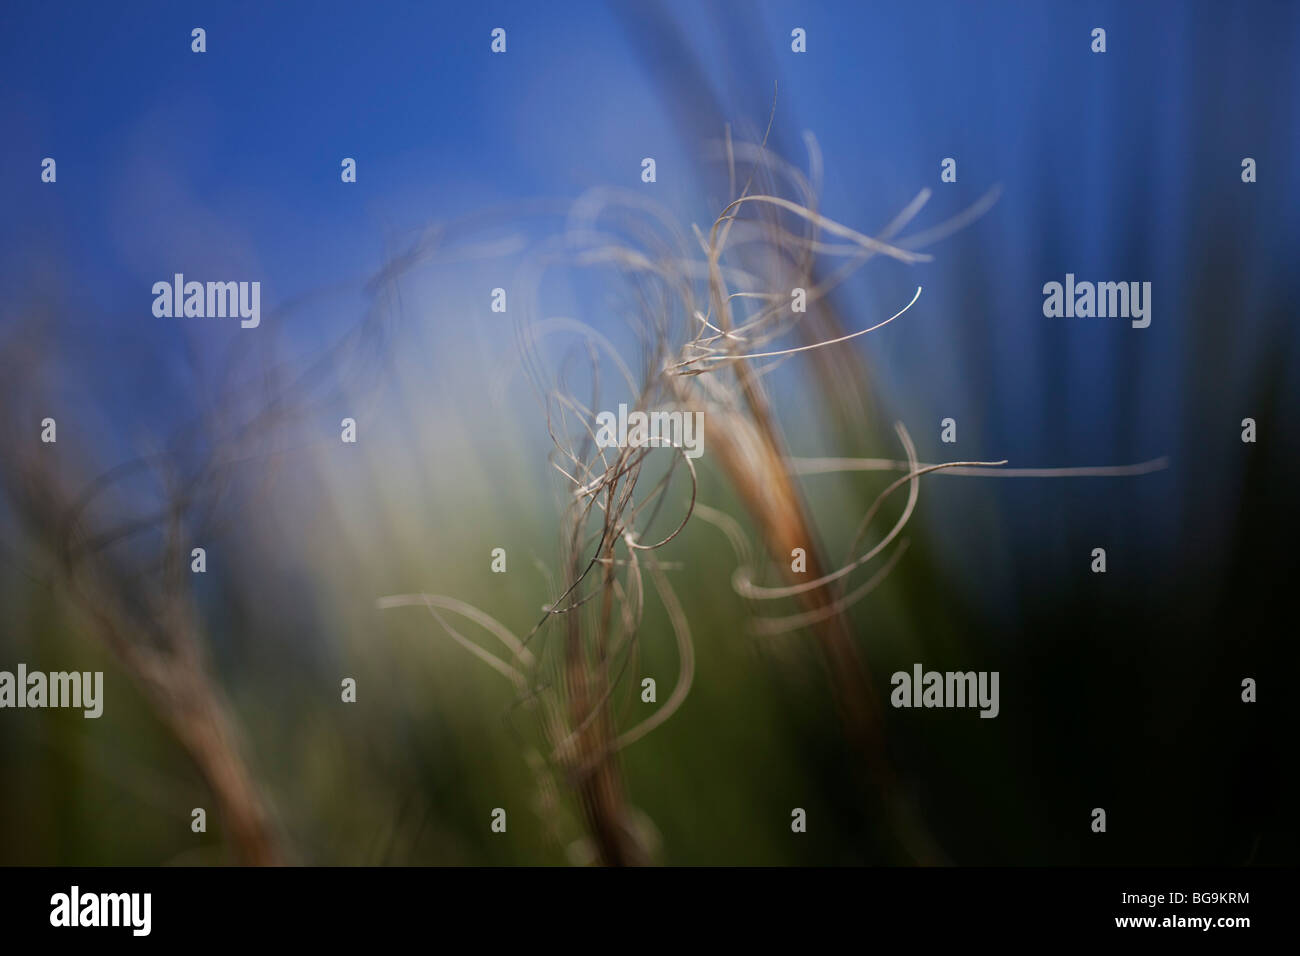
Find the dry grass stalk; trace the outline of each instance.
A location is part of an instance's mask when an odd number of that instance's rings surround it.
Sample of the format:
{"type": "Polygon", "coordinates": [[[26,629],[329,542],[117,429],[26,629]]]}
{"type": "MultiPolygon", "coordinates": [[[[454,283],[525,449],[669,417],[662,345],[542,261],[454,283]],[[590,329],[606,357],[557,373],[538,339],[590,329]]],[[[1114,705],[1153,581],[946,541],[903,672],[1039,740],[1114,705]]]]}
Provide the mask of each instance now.
{"type": "MultiPolygon", "coordinates": [[[[812,355],[834,373],[818,376],[830,416],[863,428],[864,363],[844,344],[900,318],[922,293],[889,318],[847,333],[815,305],[876,254],[911,263],[931,258],[915,249],[964,227],[993,205],[996,188],[959,216],[903,240],[898,237],[930,198],[926,189],[878,234],[871,237],[827,218],[815,209],[820,164],[811,139],[814,173],[810,179],[758,146],[736,146],[728,136],[723,146],[735,197],[705,234],[696,228],[693,241],[677,231],[671,217],[638,194],[596,188],[574,205],[565,234],[535,254],[517,284],[527,291],[517,334],[519,361],[541,395],[554,448],[551,465],[567,481],[565,553],[566,585],[522,642],[473,615],[512,648],[513,659],[493,664],[524,686],[524,700],[542,705],[553,757],[576,789],[601,863],[626,863],[639,856],[616,763],[618,751],[665,721],[683,701],[695,673],[689,624],[653,552],[671,541],[695,512],[725,529],[742,562],[734,583],[740,595],[757,602],[795,597],[801,613],[758,619],[759,630],[769,634],[804,627],[814,634],[850,745],[861,755],[866,785],[876,795],[905,859],[936,863],[943,858],[898,792],[882,736],[880,707],[868,669],[845,613],[871,592],[896,564],[907,542],[901,540],[873,576],[850,592],[849,575],[880,557],[895,542],[916,507],[918,478],[939,470],[979,476],[1006,462],[953,462],[921,466],[905,430],[898,430],[908,459],[888,467],[906,472],[871,504],[850,547],[856,549],[886,499],[906,485],[909,494],[901,516],[874,547],[832,571],[797,480],[806,469],[789,455],[763,385],[764,376],[795,354],[812,355]],[[660,513],[672,471],[636,507],[631,505],[647,450],[609,452],[594,443],[602,360],[608,360],[638,411],[666,407],[705,414],[710,449],[762,536],[769,559],[788,583],[782,588],[755,585],[743,534],[729,517],[696,503],[694,465],[682,455],[691,472],[692,494],[677,530],[652,546],[640,544],[637,528],[641,512],[660,513]],[[634,322],[645,352],[639,377],[602,333],[573,319],[537,318],[532,301],[545,270],[557,264],[614,269],[639,299],[634,322]],[[682,670],[672,696],[653,718],[619,734],[610,702],[629,654],[634,654],[644,607],[644,577],[652,581],[676,635],[682,670]],[[549,374],[539,343],[551,335],[576,333],[585,343],[592,395],[585,404],[549,374]],[[558,615],[566,615],[557,704],[545,691],[557,689],[540,663],[520,651],[558,615]],[[809,314],[790,310],[790,289],[805,288],[809,314]],[[854,400],[838,408],[837,377],[850,384],[854,400]],[[816,278],[818,261],[828,256],[842,261],[823,278],[816,278]],[[795,548],[807,554],[806,570],[796,575],[789,560],[795,548]],[[796,199],[775,195],[778,178],[792,185],[796,199]],[[778,348],[776,343],[791,333],[803,336],[801,345],[778,348]],[[752,169],[737,193],[737,159],[752,169]],[[746,247],[741,264],[728,255],[729,245],[746,247]]],[[[826,459],[811,471],[874,469],[868,459],[826,459]]],[[[382,600],[381,607],[410,601],[399,597],[382,600]]],[[[448,598],[422,596],[444,605],[448,598]]]]}
{"type": "MultiPolygon", "coordinates": [[[[85,516],[88,494],[72,495],[42,455],[18,452],[4,475],[9,501],[35,539],[46,543],[53,555],[51,583],[59,582],[91,620],[94,632],[146,696],[161,720],[189,755],[215,799],[227,840],[237,861],[246,865],[270,865],[282,861],[282,851],[263,799],[243,756],[228,705],[210,675],[199,634],[199,625],[187,590],[178,509],[168,508],[165,568],[157,569],[132,565],[109,549],[133,522],[92,529],[85,516]]],[[[86,482],[92,497],[97,483],[86,482]]],[[[25,447],[15,440],[9,447],[25,447]]]]}

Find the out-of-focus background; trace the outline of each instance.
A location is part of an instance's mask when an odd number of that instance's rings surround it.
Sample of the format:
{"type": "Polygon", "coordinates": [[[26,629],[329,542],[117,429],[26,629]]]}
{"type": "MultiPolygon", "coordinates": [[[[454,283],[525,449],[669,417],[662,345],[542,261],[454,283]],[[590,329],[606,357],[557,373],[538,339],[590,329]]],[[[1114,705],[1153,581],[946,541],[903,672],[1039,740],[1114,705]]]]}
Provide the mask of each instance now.
{"type": "MultiPolygon", "coordinates": [[[[1006,459],[1021,469],[1168,463],[1148,474],[1099,478],[925,477],[899,565],[848,617],[881,702],[896,669],[999,670],[1002,711],[880,710],[897,799],[949,863],[1280,863],[1296,859],[1292,587],[1298,531],[1296,268],[1300,237],[1300,7],[1278,3],[632,3],[600,4],[7,4],[0,20],[0,455],[0,669],[104,670],[105,713],[0,709],[0,864],[213,864],[248,858],[212,792],[255,793],[280,859],[325,864],[562,864],[591,858],[578,801],[561,776],[540,770],[532,716],[508,681],[458,646],[423,608],[377,609],[382,596],[429,591],[467,601],[525,635],[564,579],[546,414],[518,365],[518,310],[585,322],[640,371],[634,297],[615,270],[536,269],[538,250],[573,226],[572,208],[593,190],[626,191],[685,236],[708,228],[733,196],[724,143],[757,142],[819,182],[818,211],[865,234],[877,234],[925,188],[934,193],[914,223],[921,233],[996,195],[992,208],[925,248],[933,262],[871,259],[825,303],[849,331],[873,325],[925,290],[899,321],[842,345],[865,368],[861,395],[798,355],[765,379],[792,455],[901,459],[892,423],[905,422],[922,461],[1006,459]],[[179,272],[194,280],[260,280],[262,323],[153,316],[151,286],[179,272]],[[1042,286],[1069,273],[1085,281],[1151,281],[1152,323],[1043,317],[1042,286]],[[139,677],[119,648],[160,645],[183,678],[139,677]],[[837,389],[870,427],[836,427],[837,389]],[[206,574],[175,573],[195,545],[206,548],[206,574]],[[185,734],[216,711],[230,735],[185,734]],[[192,808],[209,808],[207,833],[191,832],[192,808]],[[357,420],[358,442],[339,442],[342,418],[357,420]],[[940,419],[957,421],[957,444],[940,442],[940,419]],[[357,160],[357,183],[340,182],[342,158],[357,160]],[[492,289],[508,290],[509,312],[491,311],[492,289]],[[508,810],[507,834],[490,830],[493,808],[508,810]],[[1241,702],[1244,678],[1258,680],[1258,703],[1241,702]],[[1095,547],[1107,549],[1107,573],[1089,571],[1095,547]],[[206,29],[207,52],[190,52],[192,28],[206,29]],[[44,418],[57,420],[57,444],[40,442],[44,418]],[[1107,833],[1090,831],[1094,807],[1107,809],[1107,833]],[[57,160],[57,182],[40,181],[42,158],[57,160]],[[356,679],[357,702],[340,701],[342,678],[356,679]],[[1256,160],[1259,181],[1242,183],[1242,158],[1256,160]],[[939,181],[944,158],[956,158],[957,182],[939,181]],[[508,552],[507,573],[489,570],[496,547],[508,552]],[[791,51],[792,29],[806,30],[807,53],[791,51]],[[1091,52],[1093,28],[1106,29],[1106,53],[1091,52]],[[656,182],[642,183],[642,158],[656,159],[656,182]]],[[[731,588],[736,559],[719,528],[695,519],[660,555],[694,636],[695,678],[680,710],[617,757],[630,816],[652,861],[670,864],[899,863],[892,820],[860,794],[859,769],[809,633],[753,634],[754,608],[731,588]],[[790,831],[793,807],[807,810],[807,833],[790,831]]],[[[807,476],[802,489],[831,556],[843,554],[863,513],[896,472],[807,476]]],[[[618,726],[640,720],[639,680],[655,676],[664,701],[680,667],[668,615],[648,606],[635,671],[620,675],[618,726]]],[[[755,531],[711,453],[707,425],[698,499],[755,531]]],[[[578,338],[545,353],[559,368],[578,338]]]]}

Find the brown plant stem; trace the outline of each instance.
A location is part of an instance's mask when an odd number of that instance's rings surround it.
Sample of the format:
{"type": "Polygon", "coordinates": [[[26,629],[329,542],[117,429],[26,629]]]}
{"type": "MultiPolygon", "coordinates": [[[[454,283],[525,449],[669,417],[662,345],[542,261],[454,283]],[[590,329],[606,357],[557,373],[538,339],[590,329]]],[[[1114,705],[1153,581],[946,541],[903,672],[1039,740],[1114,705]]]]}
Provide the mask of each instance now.
{"type": "MultiPolygon", "coordinates": [[[[710,440],[750,514],[762,532],[769,554],[791,584],[801,583],[789,565],[792,549],[803,548],[807,556],[807,580],[823,577],[828,569],[809,514],[788,466],[782,442],[765,397],[748,363],[741,360],[734,365],[750,417],[736,416],[733,420],[737,429],[748,425],[743,438],[726,428],[710,432],[710,440]]],[[[941,856],[897,795],[895,777],[884,748],[879,702],[871,681],[868,667],[855,642],[843,613],[836,613],[813,625],[836,707],[851,748],[864,760],[865,784],[875,794],[895,825],[894,834],[911,858],[920,863],[937,863],[941,856]]],[[[816,610],[834,602],[838,596],[829,584],[798,595],[806,610],[816,610]]]]}
{"type": "Polygon", "coordinates": [[[90,609],[102,638],[145,692],[163,723],[187,752],[216,801],[218,814],[238,864],[263,867],[284,862],[263,799],[242,755],[229,711],[206,671],[197,642],[187,628],[172,633],[171,653],[137,646],[123,638],[115,603],[102,589],[92,598],[79,589],[82,604],[90,609]]]}
{"type": "MultiPolygon", "coordinates": [[[[606,691],[608,679],[605,638],[612,609],[612,579],[614,564],[611,559],[603,572],[601,625],[590,656],[582,638],[582,616],[578,613],[566,614],[565,669],[571,723],[578,731],[573,781],[600,865],[624,866],[642,862],[627,827],[626,800],[614,746],[615,734],[606,691]],[[594,716],[590,710],[593,706],[599,709],[594,716]]],[[[579,553],[575,547],[571,571],[575,579],[581,573],[579,553]]],[[[614,548],[612,540],[603,547],[601,556],[612,559],[614,548]]]]}

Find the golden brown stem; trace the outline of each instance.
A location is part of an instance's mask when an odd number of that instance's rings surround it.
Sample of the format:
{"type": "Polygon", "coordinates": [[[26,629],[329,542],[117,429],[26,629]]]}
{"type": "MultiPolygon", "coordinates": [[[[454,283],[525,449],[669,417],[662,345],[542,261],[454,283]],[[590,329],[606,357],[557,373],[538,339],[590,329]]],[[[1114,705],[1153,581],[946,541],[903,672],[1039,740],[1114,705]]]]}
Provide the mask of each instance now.
{"type": "MultiPolygon", "coordinates": [[[[709,439],[753,519],[762,531],[768,551],[791,584],[801,583],[790,569],[790,556],[794,548],[803,548],[807,556],[807,580],[824,577],[827,567],[806,506],[787,465],[782,442],[762,391],[746,362],[736,362],[736,371],[751,419],[736,415],[732,429],[715,429],[709,439]]],[[[868,667],[857,647],[843,613],[835,613],[816,623],[814,631],[832,690],[835,705],[852,749],[863,759],[870,785],[893,820],[895,835],[916,862],[936,863],[940,856],[897,796],[894,775],[885,751],[878,698],[871,683],[868,667]]],[[[807,611],[833,603],[838,596],[830,585],[800,593],[799,599],[807,611]]]]}

